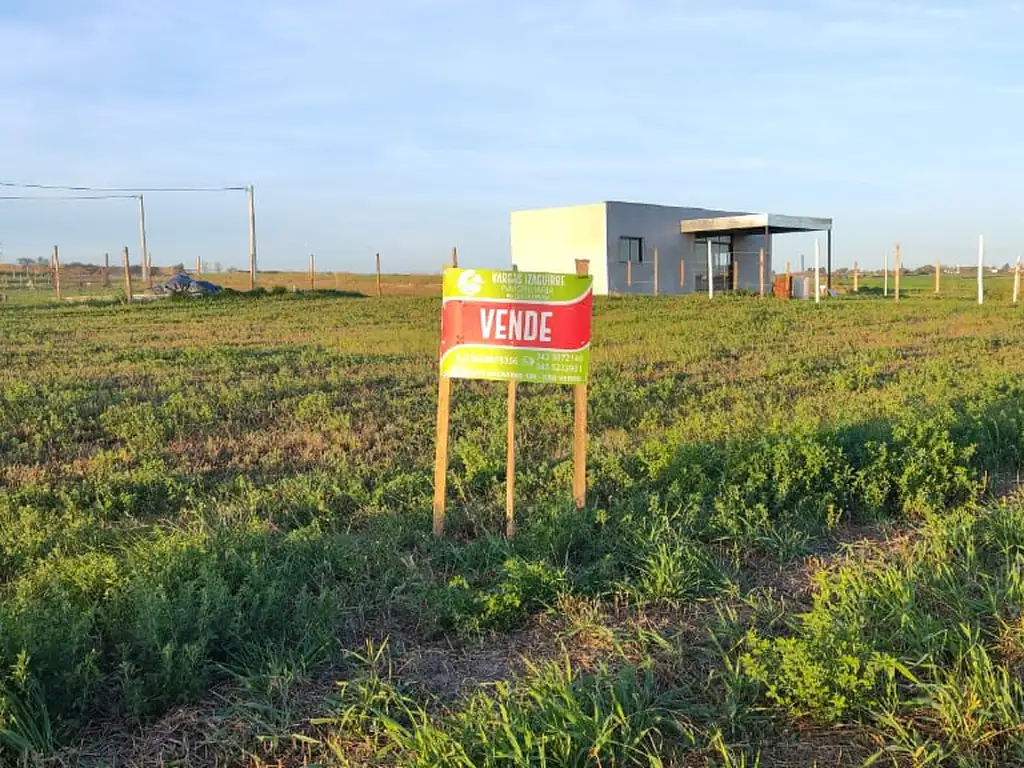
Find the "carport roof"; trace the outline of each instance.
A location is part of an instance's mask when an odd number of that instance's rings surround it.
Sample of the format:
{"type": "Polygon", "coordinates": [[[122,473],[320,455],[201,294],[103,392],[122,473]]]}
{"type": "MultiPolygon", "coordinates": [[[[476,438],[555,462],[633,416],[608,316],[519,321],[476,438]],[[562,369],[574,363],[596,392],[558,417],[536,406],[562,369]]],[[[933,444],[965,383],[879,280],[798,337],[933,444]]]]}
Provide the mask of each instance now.
{"type": "Polygon", "coordinates": [[[702,234],[718,232],[739,232],[743,231],[779,233],[800,232],[828,231],[832,230],[832,219],[815,217],[801,217],[764,213],[717,216],[705,218],[685,219],[680,222],[681,232],[688,234],[702,234]]]}

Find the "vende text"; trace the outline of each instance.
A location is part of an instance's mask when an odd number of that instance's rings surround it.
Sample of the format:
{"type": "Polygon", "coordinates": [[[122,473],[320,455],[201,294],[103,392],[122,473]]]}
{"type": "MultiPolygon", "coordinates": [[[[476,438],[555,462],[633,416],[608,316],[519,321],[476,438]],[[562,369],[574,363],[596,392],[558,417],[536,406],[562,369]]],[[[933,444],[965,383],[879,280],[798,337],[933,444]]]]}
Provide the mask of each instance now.
{"type": "Polygon", "coordinates": [[[482,309],[480,311],[481,326],[483,338],[505,341],[538,341],[542,343],[550,343],[552,339],[551,329],[548,324],[554,313],[546,311],[506,309],[482,309]]]}

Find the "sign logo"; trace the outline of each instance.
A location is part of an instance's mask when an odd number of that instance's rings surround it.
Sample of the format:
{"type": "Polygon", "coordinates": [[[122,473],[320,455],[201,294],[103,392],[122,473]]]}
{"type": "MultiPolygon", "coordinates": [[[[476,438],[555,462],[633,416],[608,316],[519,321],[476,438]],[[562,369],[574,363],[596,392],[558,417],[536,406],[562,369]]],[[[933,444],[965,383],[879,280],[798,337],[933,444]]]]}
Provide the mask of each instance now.
{"type": "Polygon", "coordinates": [[[473,269],[463,270],[457,281],[457,285],[459,290],[463,295],[472,297],[478,294],[483,288],[483,278],[473,269]]]}
{"type": "Polygon", "coordinates": [[[588,380],[593,295],[591,277],[550,273],[462,269],[453,268],[444,270],[440,375],[452,378],[468,378],[564,384],[583,384],[588,380]]]}

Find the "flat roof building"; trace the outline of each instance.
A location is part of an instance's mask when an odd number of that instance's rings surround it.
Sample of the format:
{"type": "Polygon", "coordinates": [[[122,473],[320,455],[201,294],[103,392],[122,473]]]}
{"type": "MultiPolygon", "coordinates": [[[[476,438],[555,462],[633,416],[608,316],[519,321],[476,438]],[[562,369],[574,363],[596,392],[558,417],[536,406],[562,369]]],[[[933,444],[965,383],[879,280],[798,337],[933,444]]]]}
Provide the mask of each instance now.
{"type": "Polygon", "coordinates": [[[653,293],[656,260],[658,293],[667,294],[739,290],[772,292],[772,236],[780,233],[825,231],[827,235],[826,266],[828,284],[831,288],[831,219],[608,201],[595,204],[517,211],[510,216],[511,261],[517,268],[528,271],[575,272],[575,259],[589,259],[596,294],[653,293]]]}

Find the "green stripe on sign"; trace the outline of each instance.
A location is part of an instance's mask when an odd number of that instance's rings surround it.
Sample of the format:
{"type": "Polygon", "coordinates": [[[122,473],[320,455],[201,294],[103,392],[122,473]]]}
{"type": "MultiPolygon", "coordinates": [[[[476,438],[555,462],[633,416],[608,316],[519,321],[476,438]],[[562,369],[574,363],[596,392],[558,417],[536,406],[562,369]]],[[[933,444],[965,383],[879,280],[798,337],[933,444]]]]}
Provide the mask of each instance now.
{"type": "Polygon", "coordinates": [[[592,286],[592,277],[550,273],[448,268],[443,273],[443,298],[448,299],[487,299],[547,302],[570,302],[582,298],[592,286]]]}
{"type": "Polygon", "coordinates": [[[525,382],[557,384],[583,384],[587,382],[589,366],[589,348],[571,352],[508,348],[480,345],[461,345],[447,352],[441,361],[440,370],[442,377],[499,380],[513,380],[525,382]]]}

